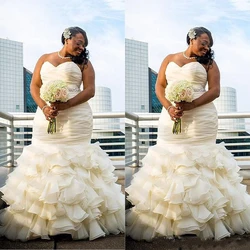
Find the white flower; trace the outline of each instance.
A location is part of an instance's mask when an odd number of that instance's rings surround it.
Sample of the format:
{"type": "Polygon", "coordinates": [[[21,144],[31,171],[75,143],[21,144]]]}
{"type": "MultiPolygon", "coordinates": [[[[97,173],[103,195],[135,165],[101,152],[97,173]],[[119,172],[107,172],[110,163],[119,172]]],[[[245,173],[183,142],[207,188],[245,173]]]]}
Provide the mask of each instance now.
{"type": "Polygon", "coordinates": [[[67,28],[66,28],[63,33],[64,38],[66,39],[70,39],[71,35],[71,33],[69,29],[67,28]]]}
{"type": "MultiPolygon", "coordinates": [[[[63,81],[59,80],[53,80],[55,81],[51,81],[46,84],[43,84],[40,90],[40,94],[42,99],[47,102],[51,102],[51,103],[59,101],[62,102],[67,102],[68,98],[68,92],[67,83],[63,81]]],[[[52,134],[56,132],[56,118],[52,118],[49,122],[48,126],[47,131],[49,134],[52,134]]]]}
{"type": "Polygon", "coordinates": [[[196,37],[196,33],[194,29],[190,29],[188,33],[189,38],[191,39],[195,39],[196,37]]]}
{"type": "Polygon", "coordinates": [[[192,83],[185,80],[181,80],[175,82],[170,85],[167,86],[166,91],[166,96],[169,101],[174,102],[179,102],[183,101],[188,102],[192,102],[194,91],[193,93],[192,83]]]}
{"type": "Polygon", "coordinates": [[[47,102],[57,102],[55,101],[66,102],[68,99],[68,92],[67,85],[64,81],[58,80],[54,80],[56,81],[52,81],[44,85],[44,83],[42,86],[40,91],[42,99],[47,102]]]}
{"type": "MultiPolygon", "coordinates": [[[[191,82],[184,80],[180,80],[172,83],[173,84],[167,85],[166,92],[166,97],[169,101],[178,103],[179,102],[185,101],[186,102],[192,102],[193,98],[194,90],[193,92],[192,84],[191,82]]],[[[177,134],[181,133],[181,123],[181,118],[177,118],[174,122],[173,128],[172,130],[173,134],[177,134]]]]}

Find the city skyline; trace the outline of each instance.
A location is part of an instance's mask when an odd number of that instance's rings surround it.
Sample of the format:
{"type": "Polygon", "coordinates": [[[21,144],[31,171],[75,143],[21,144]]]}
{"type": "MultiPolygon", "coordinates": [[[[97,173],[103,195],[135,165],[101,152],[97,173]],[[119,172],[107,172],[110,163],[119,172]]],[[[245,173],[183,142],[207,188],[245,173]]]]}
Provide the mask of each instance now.
{"type": "Polygon", "coordinates": [[[215,53],[215,60],[219,67],[221,74],[221,86],[226,86],[236,88],[237,94],[238,112],[245,112],[249,111],[249,100],[250,86],[249,82],[250,74],[249,68],[250,62],[250,27],[250,0],[244,0],[240,1],[232,0],[212,1],[196,0],[184,1],[186,0],[173,1],[167,0],[147,1],[137,0],[139,1],[125,0],[125,7],[126,20],[125,25],[125,38],[132,39],[148,43],[149,55],[149,67],[158,72],[161,63],[168,54],[184,51],[187,47],[186,40],[186,35],[190,28],[198,26],[203,26],[209,29],[212,33],[214,41],[213,49],[215,53]]]}
{"type": "Polygon", "coordinates": [[[22,0],[24,1],[12,0],[8,1],[0,0],[1,9],[0,26],[1,31],[0,38],[21,42],[23,43],[23,66],[32,72],[39,57],[46,53],[57,51],[62,48],[61,39],[61,35],[64,29],[71,26],[78,26],[84,29],[87,33],[89,44],[87,48],[89,50],[90,60],[94,67],[96,75],[96,86],[102,86],[110,88],[112,92],[112,111],[125,111],[125,99],[124,95],[125,87],[125,75],[124,71],[125,67],[124,49],[125,45],[124,34],[124,0],[85,0],[84,2],[80,0],[74,0],[70,1],[62,0],[48,1],[50,0],[36,1],[22,0]]]}

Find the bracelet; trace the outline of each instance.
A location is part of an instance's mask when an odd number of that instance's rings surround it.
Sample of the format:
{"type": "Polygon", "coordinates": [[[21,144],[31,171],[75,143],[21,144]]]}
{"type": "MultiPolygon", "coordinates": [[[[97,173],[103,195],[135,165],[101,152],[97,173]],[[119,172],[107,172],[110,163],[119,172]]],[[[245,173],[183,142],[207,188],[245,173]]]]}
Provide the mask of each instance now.
{"type": "Polygon", "coordinates": [[[170,108],[174,107],[171,105],[167,108],[168,113],[170,109],[170,108]]]}
{"type": "Polygon", "coordinates": [[[44,111],[44,110],[47,106],[48,108],[48,105],[44,105],[41,110],[42,110],[43,113],[44,111]]]}

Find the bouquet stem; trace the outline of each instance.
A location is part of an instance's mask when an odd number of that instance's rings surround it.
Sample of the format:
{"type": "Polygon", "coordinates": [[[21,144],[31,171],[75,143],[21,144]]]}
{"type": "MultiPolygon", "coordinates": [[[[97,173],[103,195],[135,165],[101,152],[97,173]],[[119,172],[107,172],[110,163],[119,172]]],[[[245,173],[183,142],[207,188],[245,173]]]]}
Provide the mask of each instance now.
{"type": "Polygon", "coordinates": [[[174,121],[173,129],[172,130],[173,134],[177,134],[181,133],[181,118],[177,118],[175,122],[174,121]]]}
{"type": "Polygon", "coordinates": [[[48,134],[51,134],[56,133],[56,118],[52,118],[49,122],[47,130],[48,134]]]}

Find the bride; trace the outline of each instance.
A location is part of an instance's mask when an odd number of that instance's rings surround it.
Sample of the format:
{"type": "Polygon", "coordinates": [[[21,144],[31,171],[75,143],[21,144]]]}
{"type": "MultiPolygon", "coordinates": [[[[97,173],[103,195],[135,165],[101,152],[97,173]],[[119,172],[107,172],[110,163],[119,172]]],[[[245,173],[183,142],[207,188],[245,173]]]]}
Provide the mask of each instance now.
{"type": "Polygon", "coordinates": [[[4,194],[2,198],[9,206],[0,213],[0,235],[12,240],[20,240],[25,241],[37,238],[47,239],[51,236],[61,234],[69,234],[74,239],[87,239],[92,240],[110,234],[118,234],[124,231],[124,196],[121,191],[121,186],[115,183],[116,179],[113,173],[114,168],[106,153],[96,144],[90,144],[92,129],[92,112],[87,101],[95,95],[95,75],[93,67],[88,58],[88,53],[86,49],[88,41],[85,31],[78,27],[71,27],[64,30],[61,39],[64,47],[59,51],[41,56],[35,67],[31,84],[31,94],[38,106],[34,119],[32,144],[24,148],[22,155],[17,160],[18,167],[9,175],[5,186],[0,191],[4,194]],[[46,103],[40,96],[41,87],[47,85],[56,80],[64,81],[67,85],[70,99],[66,102],[46,103]],[[56,117],[56,133],[47,134],[48,123],[56,117]],[[83,83],[83,91],[79,90],[83,83]]]}
{"type": "Polygon", "coordinates": [[[188,48],[184,52],[168,55],[163,61],[160,68],[156,84],[156,94],[163,106],[159,120],[157,144],[149,148],[148,152],[143,161],[143,166],[137,174],[135,174],[130,186],[125,190],[128,194],[128,199],[134,206],[128,212],[126,216],[126,234],[136,240],[145,240],[150,241],[157,237],[171,238],[178,235],[193,234],[203,239],[219,239],[235,234],[243,234],[250,231],[250,197],[246,191],[246,187],[241,184],[241,179],[238,174],[239,168],[233,157],[222,144],[216,144],[217,126],[217,112],[212,101],[220,95],[220,73],[217,65],[213,58],[213,52],[211,48],[213,44],[213,39],[210,31],[203,27],[195,27],[188,32],[187,37],[188,48]],[[171,103],[166,97],[166,89],[177,81],[187,80],[192,83],[194,92],[194,100],[190,102],[171,103]],[[172,134],[173,123],[181,118],[182,127],[181,133],[172,134]],[[208,84],[208,91],[204,90],[208,84]]]}

